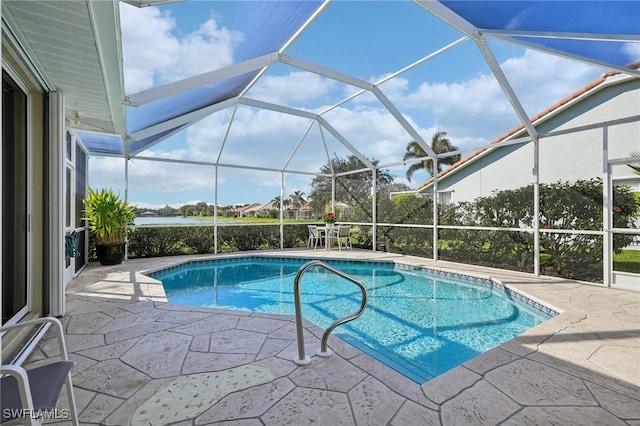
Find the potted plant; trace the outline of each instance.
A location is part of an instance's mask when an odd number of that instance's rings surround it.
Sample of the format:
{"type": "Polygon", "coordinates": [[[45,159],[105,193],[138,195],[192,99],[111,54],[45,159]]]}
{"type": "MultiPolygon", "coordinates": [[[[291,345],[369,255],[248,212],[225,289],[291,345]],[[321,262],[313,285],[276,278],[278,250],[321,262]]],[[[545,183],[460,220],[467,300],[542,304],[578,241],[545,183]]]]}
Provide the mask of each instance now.
{"type": "Polygon", "coordinates": [[[334,213],[330,212],[323,215],[322,219],[328,227],[332,227],[335,224],[336,220],[334,213]]]}
{"type": "Polygon", "coordinates": [[[136,215],[132,206],[121,200],[117,194],[111,189],[103,189],[99,192],[89,188],[87,197],[83,201],[85,207],[83,220],[87,220],[90,230],[94,233],[97,257],[102,265],[113,265],[121,263],[124,258],[127,226],[133,224],[136,215]]]}

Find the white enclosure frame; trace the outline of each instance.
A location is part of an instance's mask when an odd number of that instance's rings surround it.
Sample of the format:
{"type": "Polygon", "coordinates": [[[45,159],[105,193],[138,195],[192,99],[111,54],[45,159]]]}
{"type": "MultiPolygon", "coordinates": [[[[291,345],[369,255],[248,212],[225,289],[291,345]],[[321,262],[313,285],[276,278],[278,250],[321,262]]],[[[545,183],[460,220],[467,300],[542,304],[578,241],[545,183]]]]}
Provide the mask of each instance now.
{"type": "MultiPolygon", "coordinates": [[[[505,30],[486,30],[478,28],[440,2],[424,0],[412,0],[419,6],[461,32],[464,36],[374,83],[369,82],[284,53],[286,49],[317,17],[330,2],[326,1],[279,51],[131,95],[125,98],[125,105],[134,107],[143,105],[251,72],[259,72],[248,86],[237,96],[129,134],[124,140],[125,174],[125,186],[128,186],[128,161],[132,159],[210,166],[214,168],[215,205],[214,209],[217,217],[218,172],[220,168],[237,168],[281,173],[280,240],[283,248],[283,219],[284,179],[286,173],[332,177],[332,200],[335,204],[335,174],[320,174],[289,168],[293,158],[314,125],[318,126],[328,163],[330,159],[324,135],[326,130],[365,165],[363,169],[350,172],[372,171],[374,186],[377,170],[400,163],[375,166],[353,145],[325,119],[327,113],[365,93],[371,93],[404,130],[428,155],[424,158],[401,162],[407,165],[431,159],[437,171],[437,160],[460,153],[455,152],[438,155],[381,90],[380,85],[469,40],[475,43],[529,137],[508,140],[478,148],[487,149],[513,144],[534,143],[533,158],[534,215],[538,217],[540,213],[539,143],[542,138],[597,128],[603,128],[603,182],[610,182],[610,166],[630,159],[609,160],[606,156],[608,139],[607,126],[640,120],[638,115],[608,123],[598,123],[568,130],[556,131],[541,135],[527,114],[487,42],[488,38],[519,44],[511,36],[526,36],[552,38],[639,41],[640,36],[632,34],[580,34],[553,32],[529,32],[505,30]],[[293,150],[281,167],[260,167],[223,163],[221,159],[239,105],[263,109],[308,119],[309,123],[293,150]],[[318,113],[311,112],[247,97],[247,93],[267,70],[275,64],[281,64],[313,73],[355,88],[355,93],[318,113]],[[216,160],[212,162],[162,159],[140,155],[143,151],[210,115],[228,108],[233,108],[216,160]],[[130,143],[159,135],[169,132],[138,152],[130,152],[130,143]]],[[[582,231],[588,233],[595,232],[603,236],[605,249],[603,278],[606,285],[611,285],[613,273],[611,254],[613,232],[628,233],[633,230],[612,230],[610,188],[603,193],[604,230],[600,231],[582,231]]],[[[553,54],[611,69],[640,78],[640,71],[577,57],[571,54],[554,51],[553,54]]],[[[534,275],[540,275],[540,229],[537,220],[532,229],[517,229],[534,234],[534,275]]],[[[450,228],[438,225],[438,203],[433,202],[433,225],[424,225],[433,228],[434,260],[438,260],[438,229],[450,228]]],[[[373,191],[373,250],[376,250],[376,187],[373,191]]],[[[438,194],[438,174],[434,172],[431,184],[431,194],[438,194]]],[[[217,223],[214,223],[215,250],[217,254],[217,223]]],[[[145,2],[126,0],[132,4],[143,6],[145,2]]],[[[158,4],[170,0],[155,0],[147,3],[158,4]]],[[[522,43],[527,48],[533,47],[522,43]]]]}

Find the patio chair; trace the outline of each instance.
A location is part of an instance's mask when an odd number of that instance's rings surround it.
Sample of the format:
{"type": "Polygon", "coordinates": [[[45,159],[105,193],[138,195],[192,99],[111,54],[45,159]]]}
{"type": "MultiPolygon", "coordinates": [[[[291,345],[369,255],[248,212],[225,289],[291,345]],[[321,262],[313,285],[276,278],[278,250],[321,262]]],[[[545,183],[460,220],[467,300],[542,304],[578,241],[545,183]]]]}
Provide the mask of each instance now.
{"type": "MultiPolygon", "coordinates": [[[[13,325],[1,326],[0,331],[5,336],[8,330],[49,324],[55,329],[61,359],[26,370],[19,364],[3,364],[0,368],[0,386],[1,424],[6,425],[16,424],[39,425],[46,420],[70,420],[73,425],[79,424],[70,370],[75,363],[68,358],[62,325],[58,319],[53,317],[45,317],[37,319],[26,321],[13,325]],[[68,410],[56,408],[56,404],[63,387],[67,388],[68,410]]],[[[45,334],[41,333],[35,343],[45,334]]]]}
{"type": "Polygon", "coordinates": [[[318,229],[317,225],[308,225],[309,234],[307,248],[311,247],[312,245],[315,250],[319,244],[323,245],[324,241],[323,241],[325,237],[323,232],[318,229]]]}
{"type": "Polygon", "coordinates": [[[349,225],[338,225],[335,234],[335,239],[339,250],[342,250],[342,247],[351,249],[352,248],[350,236],[351,226],[349,225]]]}

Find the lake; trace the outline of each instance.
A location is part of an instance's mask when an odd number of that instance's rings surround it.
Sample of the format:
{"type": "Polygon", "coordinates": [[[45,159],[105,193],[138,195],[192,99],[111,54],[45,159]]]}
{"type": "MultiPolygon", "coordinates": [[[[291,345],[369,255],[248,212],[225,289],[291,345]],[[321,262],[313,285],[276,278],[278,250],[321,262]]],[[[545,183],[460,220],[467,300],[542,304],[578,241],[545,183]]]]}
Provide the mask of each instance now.
{"type": "MultiPolygon", "coordinates": [[[[174,217],[148,217],[145,216],[141,217],[136,217],[134,224],[137,225],[151,225],[190,224],[196,224],[209,225],[214,223],[213,219],[200,218],[192,217],[184,217],[180,216],[174,217]]],[[[224,220],[218,220],[218,223],[234,223],[235,221],[226,219],[224,220]]]]}

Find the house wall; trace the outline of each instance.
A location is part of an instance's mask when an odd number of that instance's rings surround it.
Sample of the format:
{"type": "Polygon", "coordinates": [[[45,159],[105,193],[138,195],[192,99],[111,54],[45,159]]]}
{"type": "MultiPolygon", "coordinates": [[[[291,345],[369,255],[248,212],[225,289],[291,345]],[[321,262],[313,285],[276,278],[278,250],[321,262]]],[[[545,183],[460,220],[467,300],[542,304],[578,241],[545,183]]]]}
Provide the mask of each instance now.
{"type": "Polygon", "coordinates": [[[483,156],[467,166],[446,178],[439,181],[438,186],[438,191],[453,191],[451,202],[456,203],[475,200],[475,198],[487,196],[497,189],[512,189],[529,184],[532,180],[533,156],[533,149],[531,143],[524,146],[512,146],[493,151],[483,156]]]}
{"type": "MultiPolygon", "coordinates": [[[[533,167],[534,148],[532,143],[518,145],[499,148],[483,154],[463,167],[440,179],[438,185],[438,191],[453,190],[453,202],[470,201],[478,197],[487,196],[496,190],[514,189],[534,182],[533,167]]],[[[564,135],[540,139],[540,182],[546,183],[603,177],[603,133],[601,128],[564,135]]],[[[568,129],[640,114],[640,80],[636,79],[604,88],[578,103],[555,115],[537,127],[541,136],[553,130],[568,129]]],[[[640,150],[640,122],[612,126],[609,128],[608,159],[629,157],[631,152],[640,150]]],[[[640,178],[625,166],[616,166],[614,170],[614,181],[626,183],[640,191],[640,178]]]]}

